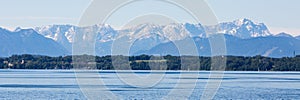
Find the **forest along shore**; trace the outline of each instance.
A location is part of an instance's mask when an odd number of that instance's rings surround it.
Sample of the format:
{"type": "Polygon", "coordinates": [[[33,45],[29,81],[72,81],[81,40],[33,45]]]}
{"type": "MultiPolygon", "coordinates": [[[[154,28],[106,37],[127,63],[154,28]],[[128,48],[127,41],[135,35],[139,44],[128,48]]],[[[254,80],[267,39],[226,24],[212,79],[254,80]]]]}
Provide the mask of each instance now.
{"type": "MultiPolygon", "coordinates": [[[[95,56],[87,55],[69,56],[49,57],[51,56],[33,55],[25,54],[23,55],[15,55],[8,57],[4,57],[0,58],[0,69],[73,69],[72,57],[80,58],[81,59],[76,61],[82,61],[87,68],[95,66],[100,70],[113,70],[115,69],[112,63],[112,57],[121,58],[125,58],[129,60],[128,62],[120,62],[119,65],[126,65],[130,64],[131,70],[153,70],[151,65],[160,65],[164,64],[166,68],[157,68],[154,70],[186,70],[181,68],[181,58],[183,57],[178,56],[174,56],[168,55],[157,58],[161,58],[157,60],[151,60],[156,57],[151,55],[129,56],[95,56]]],[[[260,56],[247,57],[241,56],[218,56],[226,60],[226,71],[300,71],[300,56],[291,57],[275,58],[266,57],[260,56]]],[[[212,57],[207,57],[197,56],[185,56],[184,59],[193,59],[196,57],[200,60],[190,60],[189,65],[191,67],[199,68],[197,70],[210,70],[212,64],[211,61],[212,57]],[[200,62],[200,68],[199,64],[200,62]]]]}

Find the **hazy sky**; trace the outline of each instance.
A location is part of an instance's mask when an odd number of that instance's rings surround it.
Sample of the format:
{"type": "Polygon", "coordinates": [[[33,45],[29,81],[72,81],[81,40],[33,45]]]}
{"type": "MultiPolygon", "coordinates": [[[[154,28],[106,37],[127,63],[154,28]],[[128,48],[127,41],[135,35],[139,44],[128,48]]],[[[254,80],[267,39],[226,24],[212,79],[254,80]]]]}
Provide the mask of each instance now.
{"type": "MultiPolygon", "coordinates": [[[[273,33],[278,33],[283,31],[290,33],[294,35],[300,35],[300,0],[207,0],[207,2],[215,13],[217,17],[220,22],[232,21],[236,19],[243,18],[248,18],[256,22],[262,22],[266,24],[273,33]]],[[[76,25],[78,22],[82,14],[89,5],[92,0],[0,0],[0,27],[4,27],[6,28],[13,29],[18,26],[27,28],[30,27],[47,25],[56,24],[71,24],[76,25]]]]}

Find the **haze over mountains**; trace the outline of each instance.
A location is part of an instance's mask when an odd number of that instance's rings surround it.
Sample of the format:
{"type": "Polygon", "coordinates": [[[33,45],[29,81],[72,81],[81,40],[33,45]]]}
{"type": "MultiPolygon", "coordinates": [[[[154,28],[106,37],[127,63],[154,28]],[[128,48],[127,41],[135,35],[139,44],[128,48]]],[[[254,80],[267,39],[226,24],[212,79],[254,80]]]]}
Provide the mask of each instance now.
{"type": "Polygon", "coordinates": [[[189,37],[192,37],[197,47],[200,56],[211,56],[211,50],[208,39],[214,37],[205,32],[212,32],[224,35],[226,41],[227,55],[246,56],[262,55],[272,57],[278,57],[293,56],[295,51],[295,53],[300,52],[300,36],[294,37],[286,33],[281,33],[277,35],[272,35],[265,24],[261,23],[256,23],[248,19],[240,19],[232,22],[221,23],[217,26],[203,26],[200,24],[178,23],[174,23],[166,25],[144,24],[129,27],[125,29],[118,30],[113,28],[109,25],[97,25],[86,27],[81,27],[70,25],[52,25],[40,27],[36,27],[33,29],[22,29],[18,28],[14,31],[9,31],[0,27],[0,56],[10,56],[14,54],[33,54],[53,56],[72,55],[72,46],[77,30],[84,30],[84,32],[97,34],[95,46],[96,46],[96,54],[100,56],[111,54],[111,46],[113,41],[125,36],[129,37],[134,42],[130,50],[130,55],[149,54],[160,54],[165,55],[169,54],[174,55],[179,55],[178,51],[173,42],[176,41],[180,42],[189,37]]]}

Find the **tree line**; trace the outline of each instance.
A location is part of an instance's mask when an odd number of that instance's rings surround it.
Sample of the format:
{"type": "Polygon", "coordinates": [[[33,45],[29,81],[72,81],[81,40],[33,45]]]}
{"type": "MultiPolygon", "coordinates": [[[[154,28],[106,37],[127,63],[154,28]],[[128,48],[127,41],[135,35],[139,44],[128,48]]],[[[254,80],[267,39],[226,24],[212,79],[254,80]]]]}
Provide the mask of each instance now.
{"type": "MultiPolygon", "coordinates": [[[[85,69],[111,70],[211,70],[212,65],[219,62],[211,60],[215,57],[208,57],[186,56],[174,56],[168,55],[160,57],[150,55],[130,56],[93,56],[89,55],[67,56],[52,57],[48,56],[34,55],[25,54],[23,55],[15,55],[8,57],[0,58],[0,69],[74,69],[78,68],[85,69]],[[184,63],[181,61],[184,60],[184,63]],[[183,67],[187,66],[188,68],[183,67]]],[[[225,70],[230,71],[300,71],[300,56],[292,57],[273,58],[260,56],[256,56],[251,57],[237,56],[219,56],[219,58],[226,61],[226,66],[225,70]]]]}

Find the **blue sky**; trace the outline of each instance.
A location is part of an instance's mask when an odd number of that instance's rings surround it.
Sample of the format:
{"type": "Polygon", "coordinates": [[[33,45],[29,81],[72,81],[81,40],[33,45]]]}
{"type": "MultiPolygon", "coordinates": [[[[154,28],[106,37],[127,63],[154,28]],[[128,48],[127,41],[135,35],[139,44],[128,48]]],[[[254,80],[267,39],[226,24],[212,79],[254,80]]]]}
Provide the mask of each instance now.
{"type": "MultiPolygon", "coordinates": [[[[262,22],[266,24],[273,33],[278,33],[283,31],[290,33],[294,35],[300,35],[300,12],[300,0],[207,0],[207,2],[210,6],[216,15],[219,21],[222,22],[232,21],[236,19],[243,18],[248,18],[256,22],[262,22]]],[[[0,7],[0,27],[4,27],[6,28],[13,29],[18,26],[26,28],[30,27],[47,25],[56,24],[77,24],[82,14],[89,5],[92,0],[1,0],[0,7]]]]}

